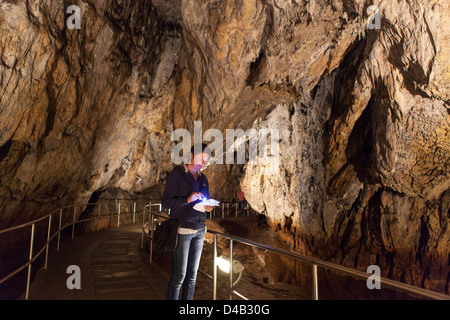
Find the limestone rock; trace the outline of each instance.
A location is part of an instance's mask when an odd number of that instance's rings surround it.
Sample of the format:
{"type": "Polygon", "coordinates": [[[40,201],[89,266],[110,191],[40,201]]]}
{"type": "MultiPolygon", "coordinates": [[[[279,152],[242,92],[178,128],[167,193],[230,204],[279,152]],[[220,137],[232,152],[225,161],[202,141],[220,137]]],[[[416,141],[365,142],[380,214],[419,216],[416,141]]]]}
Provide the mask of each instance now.
{"type": "Polygon", "coordinates": [[[193,134],[194,121],[202,121],[203,132],[213,127],[225,135],[227,129],[277,129],[280,137],[277,174],[266,174],[270,163],[257,163],[213,165],[206,170],[214,197],[222,201],[232,199],[241,187],[252,207],[267,216],[273,230],[295,250],[364,270],[371,264],[379,264],[385,276],[443,292],[448,290],[450,155],[449,7],[446,1],[374,1],[380,7],[381,29],[368,29],[368,2],[356,0],[327,2],[265,0],[152,1],[80,0],[81,29],[69,29],[65,23],[70,16],[63,1],[6,0],[0,4],[0,228],[12,226],[43,215],[56,208],[113,193],[154,197],[162,190],[166,176],[173,166],[170,156],[176,141],[171,141],[174,129],[186,128],[193,134]]]}

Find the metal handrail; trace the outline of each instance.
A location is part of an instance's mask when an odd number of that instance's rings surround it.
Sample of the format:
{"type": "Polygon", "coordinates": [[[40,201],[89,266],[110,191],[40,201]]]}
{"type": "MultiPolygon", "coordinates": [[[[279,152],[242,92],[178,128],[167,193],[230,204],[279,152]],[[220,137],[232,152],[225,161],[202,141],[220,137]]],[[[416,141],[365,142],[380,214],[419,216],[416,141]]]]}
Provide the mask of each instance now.
{"type": "Polygon", "coordinates": [[[157,203],[153,204],[149,203],[151,204],[145,206],[144,209],[143,217],[143,221],[141,241],[141,248],[143,248],[143,243],[144,235],[150,239],[149,257],[149,261],[150,265],[152,263],[153,249],[153,234],[155,228],[154,227],[154,220],[155,220],[153,216],[156,215],[164,219],[168,219],[169,217],[168,215],[164,215],[158,214],[152,211],[147,209],[148,207],[150,208],[153,206],[159,206],[160,210],[161,213],[162,209],[162,205],[161,203],[157,203]],[[146,209],[148,212],[148,220],[146,223],[144,220],[146,209]],[[145,228],[149,228],[149,233],[145,233],[145,228]]]}
{"type": "MultiPolygon", "coordinates": [[[[318,284],[318,267],[345,274],[349,276],[365,279],[367,279],[373,275],[354,269],[301,254],[263,244],[250,240],[231,235],[210,230],[206,232],[213,234],[214,256],[213,295],[213,299],[217,300],[217,236],[230,240],[229,251],[229,260],[233,262],[233,242],[236,242],[270,251],[299,260],[309,263],[312,267],[312,297],[315,301],[319,299],[318,284]]],[[[389,288],[401,291],[401,292],[427,299],[446,300],[450,300],[450,296],[433,291],[385,278],[381,276],[377,278],[381,284],[389,288]]],[[[146,235],[150,240],[150,263],[152,262],[153,232],[154,227],[153,223],[155,215],[162,218],[169,218],[157,212],[150,210],[145,205],[144,210],[144,216],[147,209],[149,222],[143,224],[142,233],[146,235]],[[148,227],[150,223],[151,235],[146,234],[144,226],[148,227]]],[[[233,294],[242,299],[248,299],[244,296],[233,289],[233,283],[232,272],[230,272],[229,288],[230,300],[233,294]]]]}
{"type": "MultiPolygon", "coordinates": [[[[235,207],[235,216],[238,217],[239,205],[243,203],[239,201],[238,202],[234,201],[222,201],[221,204],[221,212],[222,220],[225,216],[225,212],[227,216],[228,215],[229,215],[231,207],[232,207],[234,203],[235,207]]],[[[247,214],[247,216],[249,216],[252,210],[247,201],[242,202],[247,205],[248,205],[247,214]]],[[[213,215],[215,217],[216,208],[216,205],[210,213],[210,219],[211,219],[213,215]]]]}
{"type": "MultiPolygon", "coordinates": [[[[320,267],[330,270],[339,272],[351,276],[368,280],[367,279],[373,275],[371,274],[326,261],[274,247],[255,242],[250,240],[231,235],[213,231],[207,231],[214,235],[214,252],[217,252],[217,235],[230,240],[230,262],[233,258],[233,241],[270,251],[309,263],[312,265],[313,299],[318,301],[318,285],[317,268],[320,267]]],[[[382,277],[379,277],[380,284],[392,289],[398,290],[413,295],[417,295],[422,298],[427,298],[441,300],[450,300],[450,296],[433,291],[414,286],[393,280],[382,277]]],[[[238,293],[234,291],[230,288],[230,293],[238,293]]],[[[232,280],[231,275],[230,276],[230,280],[232,280]]],[[[216,253],[214,257],[216,259],[216,253]]]]}
{"type": "Polygon", "coordinates": [[[54,237],[58,236],[57,249],[59,252],[61,231],[72,225],[72,240],[74,237],[75,225],[82,222],[92,221],[97,220],[97,232],[99,229],[98,220],[108,217],[118,217],[117,224],[118,228],[120,225],[120,216],[126,214],[133,214],[133,223],[135,222],[136,210],[136,201],[132,199],[115,199],[115,201],[133,201],[133,212],[121,212],[121,206],[119,202],[118,211],[117,213],[110,213],[106,215],[101,215],[101,208],[102,202],[88,203],[74,204],[59,208],[40,218],[18,225],[1,230],[0,231],[0,235],[14,230],[18,230],[22,228],[31,226],[31,231],[29,253],[28,261],[0,279],[0,285],[17,274],[24,269],[28,267],[27,281],[26,285],[25,298],[28,301],[31,276],[31,268],[33,263],[45,250],[46,254],[43,268],[47,270],[49,246],[54,237]],[[47,240],[41,249],[35,254],[33,255],[35,230],[36,223],[46,220],[48,218],[48,223],[47,240]],[[94,206],[99,205],[98,215],[96,215],[92,218],[76,220],[76,208],[81,207],[94,206]],[[62,225],[62,216],[63,210],[73,208],[73,217],[71,222],[63,226],[62,225]],[[52,216],[59,213],[59,222],[58,229],[51,236],[52,216]]]}

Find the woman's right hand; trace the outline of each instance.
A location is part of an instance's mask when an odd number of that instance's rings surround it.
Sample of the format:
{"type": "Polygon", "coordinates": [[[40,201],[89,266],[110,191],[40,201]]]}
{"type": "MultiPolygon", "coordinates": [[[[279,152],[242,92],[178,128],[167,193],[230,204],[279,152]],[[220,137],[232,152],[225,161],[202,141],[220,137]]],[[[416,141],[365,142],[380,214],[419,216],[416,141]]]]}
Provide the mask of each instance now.
{"type": "Polygon", "coordinates": [[[204,197],[204,195],[200,192],[193,192],[188,198],[188,200],[187,198],[188,203],[198,200],[202,200],[204,197]]]}

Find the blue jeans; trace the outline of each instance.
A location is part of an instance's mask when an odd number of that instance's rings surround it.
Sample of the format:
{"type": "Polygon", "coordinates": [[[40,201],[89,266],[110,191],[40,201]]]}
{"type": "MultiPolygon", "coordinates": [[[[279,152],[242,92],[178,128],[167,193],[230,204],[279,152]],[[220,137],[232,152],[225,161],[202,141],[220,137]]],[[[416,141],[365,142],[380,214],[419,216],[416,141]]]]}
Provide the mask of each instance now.
{"type": "Polygon", "coordinates": [[[182,287],[181,300],[192,300],[194,294],[197,272],[199,265],[204,241],[205,231],[205,227],[194,234],[178,234],[178,240],[177,249],[172,252],[172,274],[168,284],[167,299],[170,300],[178,300],[180,291],[182,287]]]}

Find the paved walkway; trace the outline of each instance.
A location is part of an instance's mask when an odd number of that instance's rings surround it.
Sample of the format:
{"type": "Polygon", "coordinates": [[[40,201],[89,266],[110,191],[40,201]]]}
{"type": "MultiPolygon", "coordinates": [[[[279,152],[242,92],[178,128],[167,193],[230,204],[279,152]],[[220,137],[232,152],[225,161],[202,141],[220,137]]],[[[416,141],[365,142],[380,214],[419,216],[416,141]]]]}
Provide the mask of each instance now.
{"type": "MultiPolygon", "coordinates": [[[[29,300],[105,300],[109,299],[132,300],[163,300],[165,297],[169,274],[155,263],[148,264],[148,254],[140,248],[141,240],[141,226],[137,223],[105,230],[76,235],[74,239],[69,239],[61,242],[59,252],[50,249],[48,268],[39,271],[30,287],[29,300]],[[66,282],[73,273],[67,273],[67,268],[72,265],[79,265],[81,277],[81,289],[67,289],[66,282]]],[[[24,299],[24,295],[20,298],[24,299]]]]}

